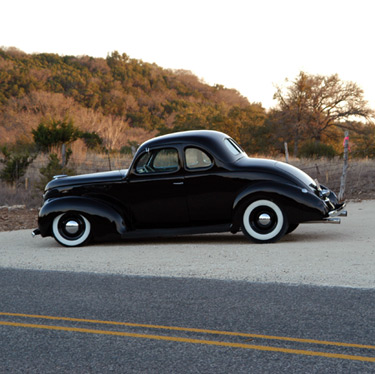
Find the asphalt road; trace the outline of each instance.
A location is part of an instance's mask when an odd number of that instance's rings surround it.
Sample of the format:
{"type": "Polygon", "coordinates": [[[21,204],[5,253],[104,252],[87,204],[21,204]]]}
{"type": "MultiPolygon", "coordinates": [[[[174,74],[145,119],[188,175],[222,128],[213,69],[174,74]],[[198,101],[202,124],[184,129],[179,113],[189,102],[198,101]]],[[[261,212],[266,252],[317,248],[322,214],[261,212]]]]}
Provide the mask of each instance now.
{"type": "Polygon", "coordinates": [[[51,239],[32,239],[26,231],[0,233],[0,373],[272,373],[375,373],[375,345],[374,202],[349,205],[349,217],[340,225],[305,225],[279,243],[272,245],[251,245],[241,236],[224,235],[189,237],[121,243],[102,243],[80,248],[62,248],[51,239]]]}
{"type": "Polygon", "coordinates": [[[132,277],[96,274],[2,269],[0,273],[1,295],[0,336],[0,373],[265,373],[375,373],[375,312],[373,306],[375,291],[332,287],[294,286],[230,281],[149,277],[132,277]]]}

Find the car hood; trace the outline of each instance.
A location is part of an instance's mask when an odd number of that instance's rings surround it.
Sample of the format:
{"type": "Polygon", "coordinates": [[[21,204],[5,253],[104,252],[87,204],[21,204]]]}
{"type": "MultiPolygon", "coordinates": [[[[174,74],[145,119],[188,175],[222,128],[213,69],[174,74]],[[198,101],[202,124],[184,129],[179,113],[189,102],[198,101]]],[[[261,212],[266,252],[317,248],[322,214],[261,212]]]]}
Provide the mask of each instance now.
{"type": "Polygon", "coordinates": [[[72,176],[57,176],[47,184],[45,190],[62,187],[84,184],[100,183],[113,182],[119,181],[125,178],[128,170],[124,168],[124,170],[101,172],[80,175],[72,176]]]}
{"type": "Polygon", "coordinates": [[[304,185],[310,188],[314,188],[316,185],[315,181],[307,174],[303,171],[296,167],[286,163],[278,161],[265,159],[259,159],[253,158],[245,157],[238,160],[239,166],[249,171],[252,171],[260,173],[268,173],[280,176],[295,183],[304,185]]]}

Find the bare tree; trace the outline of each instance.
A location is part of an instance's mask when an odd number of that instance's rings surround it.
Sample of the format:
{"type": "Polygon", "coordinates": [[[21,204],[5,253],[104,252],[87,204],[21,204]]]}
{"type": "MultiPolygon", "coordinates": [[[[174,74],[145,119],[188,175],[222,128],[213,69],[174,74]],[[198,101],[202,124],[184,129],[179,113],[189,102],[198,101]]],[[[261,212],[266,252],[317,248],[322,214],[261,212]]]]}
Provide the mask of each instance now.
{"type": "Polygon", "coordinates": [[[299,75],[289,86],[283,87],[278,87],[274,97],[278,102],[278,110],[283,113],[283,117],[288,127],[292,129],[294,136],[296,146],[301,137],[309,137],[320,143],[322,137],[328,129],[335,126],[340,127],[344,127],[344,123],[351,119],[368,119],[374,117],[374,112],[368,107],[368,103],[364,100],[363,91],[356,83],[350,82],[344,82],[340,80],[337,74],[329,76],[315,75],[309,75],[301,71],[299,75]]]}

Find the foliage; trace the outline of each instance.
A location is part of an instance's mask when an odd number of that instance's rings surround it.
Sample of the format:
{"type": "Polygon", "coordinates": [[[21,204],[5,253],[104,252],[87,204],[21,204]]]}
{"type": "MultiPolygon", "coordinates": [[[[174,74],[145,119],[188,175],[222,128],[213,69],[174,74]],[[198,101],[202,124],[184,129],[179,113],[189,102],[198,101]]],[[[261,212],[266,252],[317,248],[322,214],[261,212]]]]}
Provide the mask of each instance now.
{"type": "Polygon", "coordinates": [[[68,144],[72,142],[78,138],[81,132],[74,125],[72,119],[58,120],[52,118],[49,119],[43,119],[36,130],[32,130],[34,141],[37,146],[41,151],[46,152],[50,151],[53,146],[58,146],[64,144],[68,144]]]}
{"type": "Polygon", "coordinates": [[[123,154],[134,155],[136,151],[139,146],[140,145],[136,142],[134,141],[128,141],[128,145],[123,146],[120,150],[120,153],[123,154]]]}
{"type": "Polygon", "coordinates": [[[329,130],[335,127],[342,127],[344,123],[353,118],[362,119],[369,119],[375,114],[368,106],[364,99],[363,92],[354,82],[344,82],[339,79],[338,75],[324,76],[320,75],[309,75],[301,71],[299,76],[286,87],[278,87],[274,97],[278,102],[278,108],[274,111],[273,115],[275,126],[282,130],[282,136],[286,142],[294,141],[296,154],[300,140],[311,138],[318,142],[323,141],[329,130]]]}
{"type": "MultiPolygon", "coordinates": [[[[296,157],[300,147],[308,138],[331,145],[338,151],[342,142],[340,129],[345,127],[348,121],[359,120],[368,121],[373,114],[363,99],[363,91],[354,83],[341,81],[337,75],[326,76],[312,75],[301,72],[295,79],[276,89],[275,98],[279,104],[268,112],[258,103],[250,103],[237,91],[218,84],[211,86],[203,82],[189,71],[164,69],[154,64],[131,58],[126,54],[114,51],[105,58],[95,58],[88,56],[62,56],[47,53],[27,54],[14,48],[0,48],[0,138],[3,143],[11,144],[23,136],[30,137],[35,134],[40,149],[51,152],[53,148],[59,147],[68,139],[67,143],[81,136],[88,148],[118,150],[132,142],[139,144],[153,136],[182,130],[203,129],[212,129],[225,132],[237,139],[249,153],[272,154],[282,152],[286,141],[296,157]]],[[[362,123],[356,129],[358,136],[355,140],[364,143],[366,123],[362,123]]],[[[366,155],[366,148],[359,153],[366,155]]]]}
{"type": "Polygon", "coordinates": [[[87,148],[92,150],[96,149],[100,149],[101,145],[102,147],[103,142],[102,138],[95,132],[81,132],[79,136],[84,142],[87,148]]]}
{"type": "Polygon", "coordinates": [[[48,164],[44,167],[40,168],[40,172],[42,176],[42,178],[39,185],[40,189],[44,189],[44,187],[54,176],[59,175],[73,175],[74,173],[74,169],[69,168],[65,166],[62,166],[57,155],[58,154],[53,153],[49,155],[49,160],[48,164]]]}
{"type": "Polygon", "coordinates": [[[14,185],[20,178],[24,176],[27,170],[28,166],[32,163],[36,156],[35,154],[31,154],[27,149],[23,151],[11,151],[5,146],[1,148],[1,152],[5,158],[1,159],[0,158],[0,162],[4,164],[4,166],[0,173],[0,179],[6,182],[6,183],[14,185]]]}
{"type": "MultiPolygon", "coordinates": [[[[0,137],[2,130],[7,136],[16,126],[25,128],[25,122],[18,125],[18,117],[27,116],[26,120],[32,126],[30,117],[39,116],[38,127],[43,117],[53,116],[55,120],[64,121],[64,114],[72,118],[82,132],[96,132],[100,138],[104,138],[107,118],[121,118],[128,126],[128,131],[133,128],[141,128],[151,133],[156,130],[162,133],[191,128],[223,128],[232,121],[229,117],[232,108],[249,108],[249,102],[235,90],[226,88],[221,85],[210,86],[202,82],[190,72],[181,70],[175,71],[161,68],[155,64],[146,63],[115,51],[104,59],[85,56],[77,57],[43,53],[29,55],[21,52],[17,53],[6,49],[0,49],[0,75],[5,78],[0,80],[0,137]],[[65,114],[50,104],[66,107],[65,114]],[[62,99],[73,99],[73,104],[65,105],[62,99]],[[14,124],[8,128],[10,115],[14,124]],[[91,121],[83,118],[91,115],[91,121]],[[88,110],[85,115],[83,108],[88,110]]],[[[229,128],[232,133],[238,130],[229,128]]]]}
{"type": "Polygon", "coordinates": [[[355,142],[355,145],[351,151],[353,157],[364,158],[368,157],[369,158],[375,159],[375,124],[370,124],[362,127],[359,132],[355,133],[352,138],[355,142]]]}
{"type": "Polygon", "coordinates": [[[305,143],[300,147],[300,148],[298,156],[300,158],[307,158],[316,159],[324,157],[325,158],[331,159],[335,157],[336,153],[333,147],[329,145],[322,143],[318,143],[314,141],[310,141],[305,143]]]}

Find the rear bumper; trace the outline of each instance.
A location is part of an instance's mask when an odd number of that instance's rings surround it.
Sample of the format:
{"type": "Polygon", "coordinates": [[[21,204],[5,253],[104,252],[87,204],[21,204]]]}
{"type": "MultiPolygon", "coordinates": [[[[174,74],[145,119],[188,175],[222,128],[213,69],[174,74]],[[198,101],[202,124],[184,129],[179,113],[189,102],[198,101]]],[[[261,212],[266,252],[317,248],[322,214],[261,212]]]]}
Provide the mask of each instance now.
{"type": "Polygon", "coordinates": [[[336,206],[336,209],[332,210],[328,212],[328,216],[323,218],[322,220],[304,222],[307,223],[322,223],[339,224],[341,223],[341,219],[337,217],[347,217],[348,212],[344,209],[347,203],[343,203],[336,206]]]}

